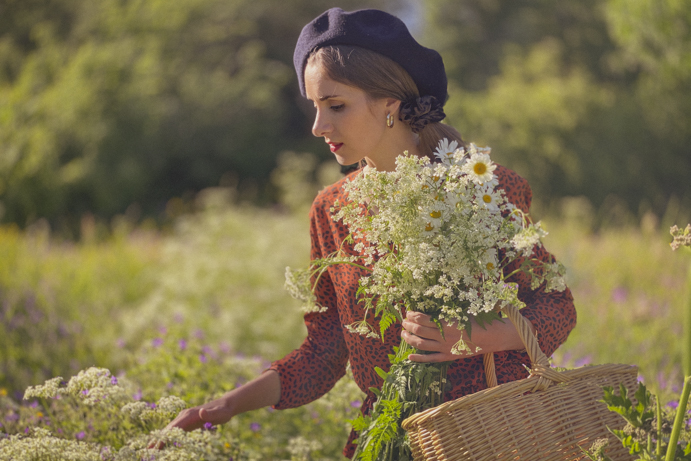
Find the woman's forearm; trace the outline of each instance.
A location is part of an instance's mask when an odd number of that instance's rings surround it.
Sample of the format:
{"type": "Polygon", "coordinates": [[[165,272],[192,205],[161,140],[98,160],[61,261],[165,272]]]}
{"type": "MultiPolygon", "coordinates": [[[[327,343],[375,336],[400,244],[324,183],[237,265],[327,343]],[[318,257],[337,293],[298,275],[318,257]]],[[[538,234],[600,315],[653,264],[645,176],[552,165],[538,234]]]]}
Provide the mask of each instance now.
{"type": "Polygon", "coordinates": [[[280,381],[278,373],[272,370],[268,370],[256,378],[240,387],[228,392],[219,398],[199,406],[183,410],[172,422],[168,424],[167,428],[180,428],[187,431],[198,429],[209,423],[213,425],[224,424],[238,414],[276,404],[279,402],[281,389],[280,381]]]}
{"type": "Polygon", "coordinates": [[[278,373],[273,370],[268,370],[253,380],[236,389],[225,394],[223,398],[226,398],[234,416],[241,413],[277,404],[280,399],[280,381],[278,373]]]}

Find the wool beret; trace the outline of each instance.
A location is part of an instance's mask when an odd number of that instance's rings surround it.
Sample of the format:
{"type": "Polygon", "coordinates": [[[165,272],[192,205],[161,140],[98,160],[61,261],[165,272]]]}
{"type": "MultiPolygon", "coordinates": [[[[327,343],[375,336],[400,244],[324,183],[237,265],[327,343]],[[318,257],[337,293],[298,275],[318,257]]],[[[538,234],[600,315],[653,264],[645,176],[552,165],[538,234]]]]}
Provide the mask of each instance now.
{"type": "Polygon", "coordinates": [[[414,39],[403,22],[398,18],[381,10],[367,9],[350,12],[346,12],[339,8],[331,8],[313,20],[304,27],[298,39],[294,54],[294,63],[302,95],[306,96],[304,73],[309,56],[316,49],[333,45],[346,45],[364,48],[385,56],[397,63],[408,72],[417,86],[421,96],[433,96],[443,105],[447,98],[447,80],[442,57],[435,51],[422,46],[414,39]]]}

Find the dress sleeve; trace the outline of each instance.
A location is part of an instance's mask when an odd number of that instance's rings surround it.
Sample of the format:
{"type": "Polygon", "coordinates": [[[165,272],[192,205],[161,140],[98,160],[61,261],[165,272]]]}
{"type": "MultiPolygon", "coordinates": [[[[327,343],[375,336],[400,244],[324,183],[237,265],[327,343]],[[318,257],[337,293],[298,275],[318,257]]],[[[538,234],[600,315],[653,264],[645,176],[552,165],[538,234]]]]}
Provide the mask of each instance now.
{"type": "MultiPolygon", "coordinates": [[[[325,312],[314,312],[305,314],[304,319],[307,329],[307,337],[299,348],[293,351],[283,358],[273,363],[270,368],[279,374],[281,386],[280,400],[273,408],[284,409],[301,406],[317,399],[329,391],[345,373],[348,359],[348,354],[337,306],[335,290],[331,279],[327,270],[320,278],[315,292],[319,305],[328,307],[325,312]]],[[[318,223],[324,219],[330,219],[324,209],[315,210],[314,206],[311,215],[311,224],[310,233],[312,245],[311,252],[311,260],[321,258],[321,243],[324,237],[319,229],[329,229],[329,223],[318,223]]]]}
{"type": "MultiPolygon", "coordinates": [[[[559,346],[565,342],[570,332],[576,325],[576,312],[571,291],[567,288],[563,291],[545,292],[545,284],[534,290],[531,289],[530,277],[525,274],[518,273],[506,280],[517,283],[519,287],[518,298],[527,305],[521,311],[522,315],[532,323],[536,330],[537,337],[541,350],[549,358],[559,346]]],[[[508,182],[510,186],[504,188],[509,201],[526,213],[528,213],[532,198],[532,192],[527,181],[512,172],[513,176],[508,182]]],[[[535,249],[532,257],[545,262],[554,262],[555,258],[543,247],[535,249]]],[[[505,273],[509,273],[517,267],[521,261],[520,260],[506,268],[505,273]]]]}

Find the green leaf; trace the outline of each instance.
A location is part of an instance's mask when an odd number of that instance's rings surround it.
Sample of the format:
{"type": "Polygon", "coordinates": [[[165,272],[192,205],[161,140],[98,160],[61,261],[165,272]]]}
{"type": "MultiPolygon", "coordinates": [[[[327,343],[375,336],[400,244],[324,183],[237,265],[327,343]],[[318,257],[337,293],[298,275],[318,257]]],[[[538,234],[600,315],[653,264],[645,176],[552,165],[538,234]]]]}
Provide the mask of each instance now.
{"type": "Polygon", "coordinates": [[[375,367],[375,371],[385,382],[386,380],[388,375],[389,374],[379,367],[375,367]]]}

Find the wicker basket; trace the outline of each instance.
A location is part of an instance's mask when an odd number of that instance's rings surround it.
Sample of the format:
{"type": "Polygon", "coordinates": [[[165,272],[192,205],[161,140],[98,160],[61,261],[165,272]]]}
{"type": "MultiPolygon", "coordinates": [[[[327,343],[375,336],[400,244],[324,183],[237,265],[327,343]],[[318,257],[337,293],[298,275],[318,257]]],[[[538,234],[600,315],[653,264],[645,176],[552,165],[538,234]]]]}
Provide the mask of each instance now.
{"type": "Polygon", "coordinates": [[[516,326],[526,347],[533,365],[530,377],[497,386],[492,355],[485,355],[488,384],[495,386],[441,405],[415,415],[405,420],[402,425],[408,433],[415,461],[475,461],[494,460],[557,461],[587,459],[579,446],[587,450],[597,438],[609,438],[608,455],[615,461],[633,459],[607,428],[622,428],[625,422],[618,414],[609,411],[602,401],[603,395],[602,386],[613,386],[616,390],[622,382],[632,397],[637,387],[638,368],[627,365],[608,365],[588,366],[562,372],[551,369],[547,358],[541,351],[527,321],[512,305],[501,309],[516,326]]]}

